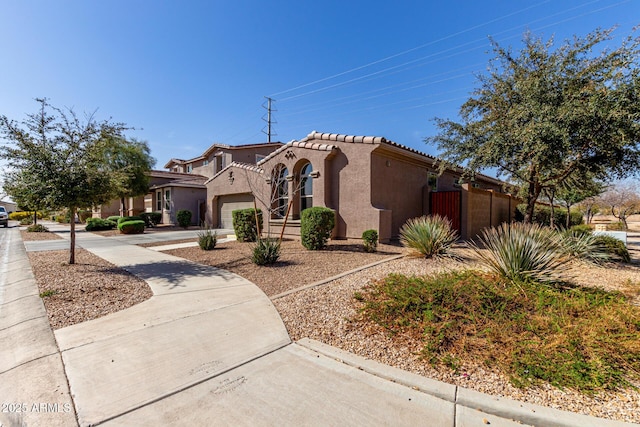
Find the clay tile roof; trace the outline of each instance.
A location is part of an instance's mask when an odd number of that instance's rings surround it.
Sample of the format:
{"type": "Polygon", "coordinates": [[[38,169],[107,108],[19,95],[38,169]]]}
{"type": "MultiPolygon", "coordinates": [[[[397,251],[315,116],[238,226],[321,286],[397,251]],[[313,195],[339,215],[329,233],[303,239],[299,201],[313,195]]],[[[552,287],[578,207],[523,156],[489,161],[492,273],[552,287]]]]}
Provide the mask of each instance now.
{"type": "Polygon", "coordinates": [[[234,161],[228,165],[212,177],[207,180],[204,184],[207,184],[218,176],[224,173],[232,168],[237,168],[246,170],[258,173],[263,173],[263,169],[253,164],[249,164],[245,163],[237,162],[234,161]]]}
{"type": "Polygon", "coordinates": [[[276,156],[280,153],[292,147],[299,148],[311,149],[321,151],[331,151],[337,148],[335,145],[312,142],[307,141],[310,138],[305,138],[299,141],[293,140],[285,144],[276,150],[271,153],[259,162],[258,161],[258,166],[266,162],[276,156]]]}

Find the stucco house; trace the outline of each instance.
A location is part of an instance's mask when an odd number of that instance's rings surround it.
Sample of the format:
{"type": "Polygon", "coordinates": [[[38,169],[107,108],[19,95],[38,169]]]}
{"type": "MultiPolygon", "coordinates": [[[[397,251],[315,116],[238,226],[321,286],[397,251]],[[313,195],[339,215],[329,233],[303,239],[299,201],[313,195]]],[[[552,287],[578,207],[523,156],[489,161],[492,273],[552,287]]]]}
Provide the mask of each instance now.
{"type": "MultiPolygon", "coordinates": [[[[282,145],[281,143],[264,143],[235,146],[214,143],[200,155],[191,159],[171,159],[164,167],[169,171],[153,170],[148,173],[150,186],[149,193],[144,196],[127,198],[125,202],[126,210],[122,214],[130,216],[139,214],[143,212],[161,212],[163,224],[176,224],[176,212],[183,209],[192,211],[192,224],[199,224],[205,221],[207,191],[204,182],[232,162],[242,162],[248,164],[254,164],[264,158],[282,145]]],[[[121,205],[120,200],[114,200],[109,203],[95,208],[92,216],[104,218],[121,214],[121,205]]]]}
{"type": "Polygon", "coordinates": [[[381,137],[320,133],[315,131],[299,141],[292,141],[279,147],[255,164],[237,161],[229,162],[205,182],[207,197],[206,222],[216,227],[231,228],[231,211],[256,205],[268,214],[270,228],[279,229],[283,224],[285,213],[290,208],[285,235],[299,235],[301,210],[311,206],[323,206],[336,210],[335,238],[360,238],[363,230],[376,229],[382,242],[398,236],[400,227],[410,218],[432,213],[439,213],[450,218],[463,239],[473,237],[485,227],[512,220],[518,200],[505,192],[505,183],[497,179],[477,174],[473,182],[461,182],[462,169],[450,169],[439,175],[435,166],[436,158],[381,137]]]}

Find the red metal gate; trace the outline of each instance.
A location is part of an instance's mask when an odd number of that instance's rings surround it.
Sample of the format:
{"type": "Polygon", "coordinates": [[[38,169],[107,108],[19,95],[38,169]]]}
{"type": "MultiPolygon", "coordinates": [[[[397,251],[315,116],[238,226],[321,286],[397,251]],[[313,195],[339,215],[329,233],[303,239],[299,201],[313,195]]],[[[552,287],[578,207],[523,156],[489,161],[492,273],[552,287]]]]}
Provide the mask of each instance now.
{"type": "Polygon", "coordinates": [[[461,191],[448,191],[444,192],[430,192],[430,214],[438,214],[451,220],[453,229],[457,230],[460,234],[461,228],[460,229],[461,220],[461,191]]]}

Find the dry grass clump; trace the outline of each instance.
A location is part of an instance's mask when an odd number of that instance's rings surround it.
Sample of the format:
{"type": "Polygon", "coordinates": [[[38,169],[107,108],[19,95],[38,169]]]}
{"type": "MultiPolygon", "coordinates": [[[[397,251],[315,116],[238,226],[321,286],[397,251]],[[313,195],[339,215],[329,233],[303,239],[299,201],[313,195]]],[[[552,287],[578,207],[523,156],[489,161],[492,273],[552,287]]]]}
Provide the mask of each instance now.
{"type": "Polygon", "coordinates": [[[640,309],[629,304],[621,293],[581,287],[565,288],[552,287],[525,281],[518,286],[507,286],[495,275],[466,270],[425,277],[410,277],[393,274],[375,282],[365,291],[355,295],[363,304],[361,319],[379,324],[391,333],[407,336],[422,343],[422,357],[435,365],[445,365],[455,370],[462,362],[477,360],[490,367],[497,367],[508,375],[515,386],[523,387],[543,381],[561,388],[567,387],[588,393],[629,387],[640,378],[640,309]]]}

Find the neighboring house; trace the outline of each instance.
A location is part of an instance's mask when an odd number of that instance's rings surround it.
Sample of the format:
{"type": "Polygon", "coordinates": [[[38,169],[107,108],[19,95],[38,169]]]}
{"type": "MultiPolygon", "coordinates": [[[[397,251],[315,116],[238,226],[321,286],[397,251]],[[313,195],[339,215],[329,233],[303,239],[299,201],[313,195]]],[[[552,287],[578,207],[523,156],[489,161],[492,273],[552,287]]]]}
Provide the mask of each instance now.
{"type": "MultiPolygon", "coordinates": [[[[235,146],[230,146],[216,143],[212,145],[200,156],[188,160],[172,159],[165,166],[169,171],[154,170],[149,172],[150,184],[150,192],[144,196],[125,199],[126,211],[121,214],[130,216],[145,212],[162,212],[162,224],[175,224],[177,210],[190,210],[192,214],[192,224],[201,224],[205,219],[207,192],[204,182],[212,177],[225,166],[233,162],[242,162],[248,164],[254,164],[282,146],[282,143],[266,143],[235,146]]],[[[121,215],[120,200],[114,200],[93,210],[93,216],[105,218],[115,215],[121,215]]]]}
{"type": "Polygon", "coordinates": [[[281,227],[290,200],[292,200],[285,235],[299,235],[300,212],[309,206],[324,206],[336,210],[336,227],[333,234],[335,238],[360,238],[363,231],[373,229],[378,230],[381,242],[398,237],[400,227],[410,218],[432,213],[439,213],[449,217],[463,238],[474,237],[485,227],[512,220],[518,200],[508,194],[504,194],[504,182],[480,174],[470,183],[461,183],[462,170],[447,170],[440,176],[435,166],[436,158],[381,137],[370,137],[312,132],[306,138],[283,145],[255,165],[236,161],[227,164],[205,183],[207,194],[206,221],[216,227],[231,228],[231,211],[254,206],[254,193],[256,205],[265,212],[271,211],[270,228],[273,233],[281,227]]]}
{"type": "Polygon", "coordinates": [[[3,206],[7,212],[7,213],[11,213],[17,211],[17,204],[13,202],[9,201],[0,200],[0,206],[3,206]]]}

